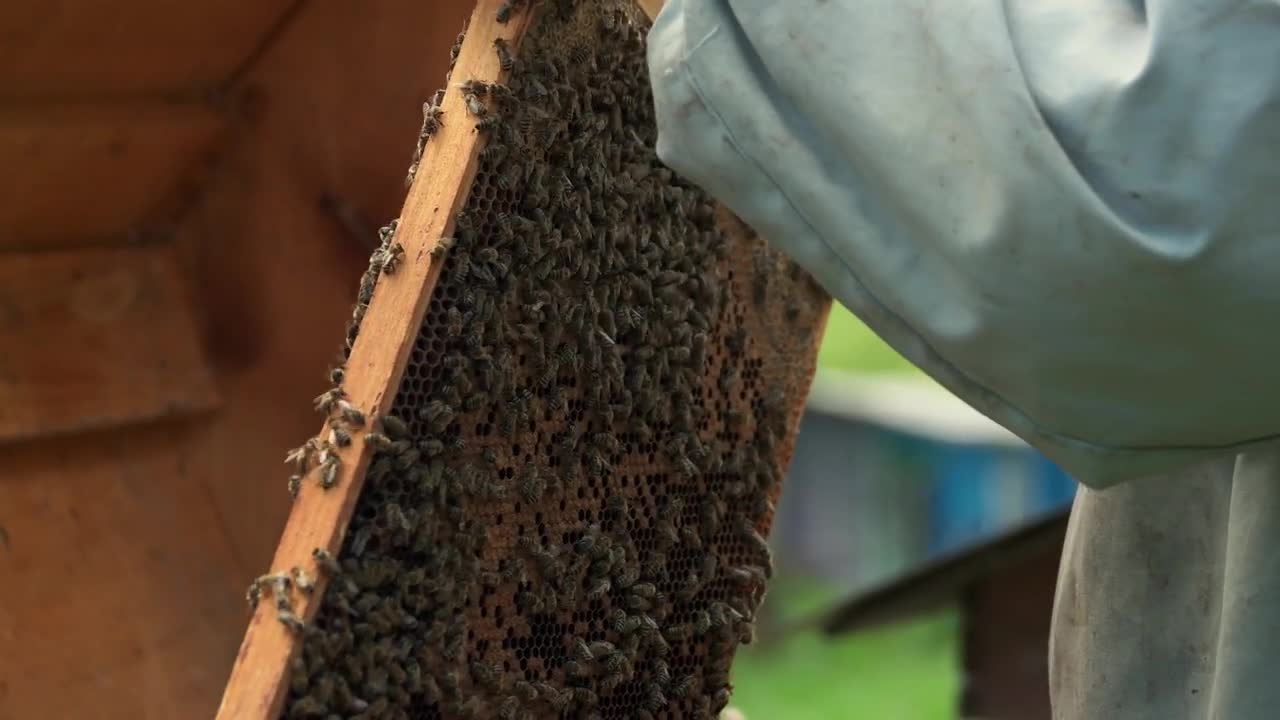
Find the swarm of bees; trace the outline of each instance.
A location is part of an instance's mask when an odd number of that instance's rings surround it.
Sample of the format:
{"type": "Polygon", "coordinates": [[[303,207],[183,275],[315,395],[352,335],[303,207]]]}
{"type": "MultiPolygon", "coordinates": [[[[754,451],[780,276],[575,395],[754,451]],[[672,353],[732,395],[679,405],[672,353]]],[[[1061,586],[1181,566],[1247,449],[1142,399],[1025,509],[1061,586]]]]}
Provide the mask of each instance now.
{"type": "MultiPolygon", "coordinates": [[[[339,556],[316,551],[316,572],[329,578],[318,616],[304,629],[283,605],[280,621],[303,634],[302,649],[293,662],[285,717],[437,718],[714,718],[729,700],[731,657],[740,643],[749,642],[771,563],[765,538],[801,399],[807,388],[823,296],[800,274],[757,281],[760,267],[777,276],[777,258],[756,239],[726,236],[708,197],[658,163],[641,27],[627,0],[510,2],[499,11],[498,23],[520,12],[539,12],[521,45],[492,48],[505,72],[497,84],[467,78],[446,87],[463,94],[468,115],[447,121],[472,124],[483,139],[479,170],[454,228],[430,256],[444,265],[389,416],[368,418],[344,400],[341,369],[316,406],[329,417],[329,434],[289,454],[299,478],[329,462],[357,432],[375,452],[339,556]],[[763,339],[761,317],[782,317],[773,307],[798,308],[792,324],[763,339]]],[[[365,274],[348,334],[348,351],[377,282],[391,282],[401,254],[391,223],[365,274]]],[[[296,571],[264,577],[250,589],[251,602],[315,585],[312,577],[296,571]]],[[[428,104],[410,178],[441,119],[439,95],[428,104]]]]}

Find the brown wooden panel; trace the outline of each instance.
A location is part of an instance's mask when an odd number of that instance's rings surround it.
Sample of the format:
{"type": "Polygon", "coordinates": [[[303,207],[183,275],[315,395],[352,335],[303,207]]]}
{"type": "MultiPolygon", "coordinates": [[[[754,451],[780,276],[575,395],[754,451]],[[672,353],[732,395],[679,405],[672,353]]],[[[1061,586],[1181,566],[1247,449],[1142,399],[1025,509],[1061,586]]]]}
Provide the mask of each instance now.
{"type": "Polygon", "coordinates": [[[173,253],[162,247],[0,255],[0,441],[77,432],[210,409],[218,402],[212,375],[199,347],[193,317],[189,311],[173,253]]]}
{"type": "Polygon", "coordinates": [[[171,199],[180,179],[210,149],[222,122],[212,110],[198,106],[157,104],[99,105],[0,111],[0,166],[8,170],[0,176],[0,249],[47,248],[124,238],[147,214],[159,210],[171,199]]]}
{"type": "Polygon", "coordinates": [[[161,92],[208,89],[223,82],[255,49],[296,0],[199,0],[191,3],[174,0],[8,0],[0,6],[0,98],[104,96],[119,93],[161,92]]]}
{"type": "MultiPolygon", "coordinates": [[[[150,430],[171,439],[140,465],[125,451],[139,443],[136,430],[16,446],[34,454],[17,465],[5,451],[5,471],[33,477],[20,502],[14,489],[0,488],[0,650],[33,640],[33,632],[15,633],[18,624],[44,628],[68,647],[58,656],[19,666],[0,661],[0,718],[83,717],[159,719],[212,717],[245,625],[244,591],[247,581],[269,564],[290,506],[282,451],[317,429],[309,400],[325,388],[324,369],[338,349],[369,248],[357,245],[319,201],[325,193],[339,198],[369,222],[369,234],[397,213],[405,193],[403,182],[425,99],[443,82],[448,51],[474,0],[374,1],[355,3],[309,3],[240,87],[261,99],[260,112],[235,133],[180,222],[177,239],[202,343],[217,378],[221,407],[180,433],[168,423],[150,430]],[[84,554],[63,542],[40,556],[48,574],[13,574],[3,560],[6,526],[15,548],[40,527],[66,533],[65,524],[33,521],[20,526],[8,518],[46,500],[35,487],[60,473],[76,473],[47,496],[73,496],[85,507],[97,503],[103,476],[126,471],[140,484],[192,483],[180,492],[162,486],[157,492],[174,519],[164,518],[157,530],[124,528],[148,521],[143,511],[119,515],[120,537],[114,544],[134,548],[123,556],[107,552],[84,554]],[[77,567],[83,579],[82,603],[51,616],[37,612],[28,594],[10,594],[9,578],[20,578],[30,588],[47,586],[77,567]],[[115,591],[139,600],[129,611],[142,619],[107,635],[93,621],[112,622],[88,601],[109,578],[119,576],[121,564],[136,569],[116,580],[115,591]],[[196,566],[174,574],[166,593],[162,564],[136,570],[164,533],[174,534],[167,546],[196,566]],[[232,580],[199,590],[200,603],[190,603],[190,573],[212,565],[232,580]],[[81,455],[83,443],[111,443],[121,452],[90,462],[81,455]],[[107,653],[96,646],[115,643],[128,653],[107,653]],[[85,621],[54,626],[79,613],[85,621]],[[183,537],[187,525],[205,535],[183,537]],[[121,669],[94,676],[99,666],[121,669]]],[[[66,514],[92,511],[63,507],[66,514]]]]}
{"type": "Polygon", "coordinates": [[[1048,720],[1051,716],[1048,680],[1049,638],[1053,601],[1063,537],[1059,533],[1056,543],[1042,548],[1035,554],[977,580],[964,597],[964,670],[966,681],[962,704],[963,716],[993,720],[1048,720]]]}
{"type": "Polygon", "coordinates": [[[143,430],[95,435],[73,445],[39,442],[5,449],[5,475],[0,485],[0,704],[2,718],[93,718],[101,720],[162,720],[209,717],[211,702],[224,679],[222,660],[234,654],[235,635],[227,629],[241,624],[240,573],[230,557],[217,515],[181,454],[175,452],[195,428],[169,425],[143,430]]]}

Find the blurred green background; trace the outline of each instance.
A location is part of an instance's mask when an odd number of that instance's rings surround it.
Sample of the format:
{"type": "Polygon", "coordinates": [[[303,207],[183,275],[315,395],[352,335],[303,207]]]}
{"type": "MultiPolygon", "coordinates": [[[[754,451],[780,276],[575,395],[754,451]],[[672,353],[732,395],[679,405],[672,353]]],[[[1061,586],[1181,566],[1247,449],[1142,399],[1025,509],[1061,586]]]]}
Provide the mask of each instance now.
{"type": "MultiPolygon", "coordinates": [[[[805,625],[804,619],[840,601],[843,592],[808,579],[788,575],[787,568],[780,566],[761,610],[757,642],[740,650],[733,666],[733,704],[750,720],[950,720],[954,718],[959,688],[957,613],[949,611],[881,630],[830,638],[805,625]]],[[[819,368],[862,374],[885,373],[905,374],[920,373],[838,304],[833,308],[819,356],[819,368]]]]}

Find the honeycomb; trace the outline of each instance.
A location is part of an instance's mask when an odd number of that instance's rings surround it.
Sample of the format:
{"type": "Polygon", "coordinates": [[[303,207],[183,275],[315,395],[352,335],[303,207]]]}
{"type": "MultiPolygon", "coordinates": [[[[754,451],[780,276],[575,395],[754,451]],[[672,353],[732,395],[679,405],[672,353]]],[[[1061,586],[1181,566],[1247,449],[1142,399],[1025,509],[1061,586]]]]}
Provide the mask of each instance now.
{"type": "MultiPolygon", "coordinates": [[[[812,368],[827,299],[807,277],[696,188],[660,164],[653,150],[656,134],[645,61],[643,17],[619,2],[543,2],[519,47],[505,48],[503,84],[451,83],[448,92],[466,92],[475,117],[443,120],[476,123],[483,140],[479,166],[391,411],[377,422],[379,443],[319,611],[292,663],[284,718],[710,718],[728,702],[733,651],[753,637],[753,617],[772,571],[766,536],[812,368]]],[[[349,344],[396,243],[393,222],[362,282],[349,344]]]]}

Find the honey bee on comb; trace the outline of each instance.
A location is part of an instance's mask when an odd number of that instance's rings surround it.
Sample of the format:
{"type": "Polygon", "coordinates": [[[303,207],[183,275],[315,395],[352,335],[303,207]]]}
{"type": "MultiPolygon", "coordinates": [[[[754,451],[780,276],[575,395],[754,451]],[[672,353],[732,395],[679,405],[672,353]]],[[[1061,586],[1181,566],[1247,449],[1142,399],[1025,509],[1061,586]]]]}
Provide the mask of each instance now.
{"type": "MultiPolygon", "coordinates": [[[[316,576],[327,579],[314,621],[296,626],[304,662],[292,669],[282,717],[509,718],[710,718],[729,699],[728,664],[750,627],[769,565],[764,536],[790,451],[790,440],[810,379],[827,299],[804,275],[786,274],[787,263],[698,189],[662,166],[654,151],[656,131],[645,61],[646,21],[629,0],[508,2],[483,20],[505,28],[529,23],[522,36],[495,44],[473,24],[470,33],[482,48],[454,49],[453,59],[479,57],[501,71],[457,86],[479,132],[471,133],[476,174],[440,242],[384,231],[348,329],[348,354],[379,282],[401,283],[428,251],[434,280],[398,386],[386,388],[390,414],[365,418],[338,387],[316,400],[338,430],[327,448],[290,454],[292,466],[338,469],[337,448],[371,453],[340,552],[315,554],[316,576]]],[[[423,109],[430,126],[413,155],[416,168],[424,142],[441,142],[439,110],[423,109]]],[[[361,368],[352,362],[343,379],[353,388],[361,368]]]]}

